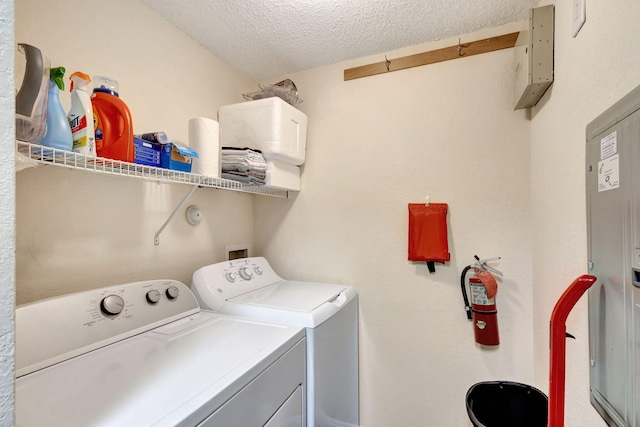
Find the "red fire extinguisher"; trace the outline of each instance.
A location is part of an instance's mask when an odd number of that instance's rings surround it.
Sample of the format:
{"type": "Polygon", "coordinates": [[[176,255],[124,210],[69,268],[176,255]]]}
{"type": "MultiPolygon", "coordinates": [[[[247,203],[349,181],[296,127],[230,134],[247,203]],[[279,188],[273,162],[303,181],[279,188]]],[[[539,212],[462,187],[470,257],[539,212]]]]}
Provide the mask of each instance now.
{"type": "Polygon", "coordinates": [[[479,344],[487,346],[495,346],[499,345],[499,334],[497,308],[495,298],[497,291],[497,284],[491,272],[502,276],[501,272],[487,265],[487,262],[500,259],[500,257],[482,260],[475,256],[476,260],[476,264],[467,266],[463,271],[461,277],[461,284],[462,292],[467,318],[472,321],[474,330],[475,341],[479,344]],[[471,297],[471,305],[469,302],[466,286],[466,275],[472,268],[475,274],[468,280],[471,297]]]}

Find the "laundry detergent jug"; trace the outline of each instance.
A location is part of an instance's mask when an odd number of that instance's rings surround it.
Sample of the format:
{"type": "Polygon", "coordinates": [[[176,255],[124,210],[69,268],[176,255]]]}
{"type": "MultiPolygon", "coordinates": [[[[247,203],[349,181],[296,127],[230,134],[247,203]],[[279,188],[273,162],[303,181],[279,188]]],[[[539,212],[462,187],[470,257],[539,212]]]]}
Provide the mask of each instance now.
{"type": "Polygon", "coordinates": [[[107,77],[95,76],[94,81],[94,87],[91,99],[93,110],[97,156],[134,163],[134,144],[132,120],[130,111],[126,104],[119,98],[117,81],[107,77]]]}

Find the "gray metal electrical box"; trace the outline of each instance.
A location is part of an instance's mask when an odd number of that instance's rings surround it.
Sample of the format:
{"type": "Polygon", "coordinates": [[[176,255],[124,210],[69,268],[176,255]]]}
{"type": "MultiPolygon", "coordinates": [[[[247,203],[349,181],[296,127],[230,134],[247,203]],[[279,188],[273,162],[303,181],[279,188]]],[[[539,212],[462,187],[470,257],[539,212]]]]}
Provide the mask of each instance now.
{"type": "Polygon", "coordinates": [[[535,106],[553,82],[554,50],[554,5],[543,6],[529,10],[529,19],[527,29],[520,32],[514,48],[515,71],[514,100],[516,110],[535,106]]]}
{"type": "Polygon", "coordinates": [[[611,427],[640,427],[640,85],[586,126],[586,181],[589,273],[599,278],[589,291],[590,379],[591,402],[611,427]]]}

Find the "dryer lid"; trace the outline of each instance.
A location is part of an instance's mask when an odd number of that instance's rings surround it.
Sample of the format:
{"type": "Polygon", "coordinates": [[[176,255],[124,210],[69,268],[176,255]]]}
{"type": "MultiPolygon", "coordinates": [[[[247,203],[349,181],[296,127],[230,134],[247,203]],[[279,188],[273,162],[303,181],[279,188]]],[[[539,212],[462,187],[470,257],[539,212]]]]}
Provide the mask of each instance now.
{"type": "Polygon", "coordinates": [[[281,281],[271,285],[228,299],[228,302],[240,304],[246,304],[288,310],[310,312],[327,302],[333,301],[348,287],[343,285],[310,282],[288,281],[281,281]]]}

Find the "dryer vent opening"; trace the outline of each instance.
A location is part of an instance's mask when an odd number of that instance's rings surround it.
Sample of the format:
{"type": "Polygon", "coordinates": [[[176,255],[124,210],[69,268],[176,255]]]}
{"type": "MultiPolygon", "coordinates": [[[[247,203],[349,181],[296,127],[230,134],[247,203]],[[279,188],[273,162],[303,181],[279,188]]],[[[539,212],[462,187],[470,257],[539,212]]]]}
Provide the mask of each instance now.
{"type": "Polygon", "coordinates": [[[234,245],[226,245],[225,248],[226,260],[234,260],[239,259],[246,258],[250,257],[250,244],[236,244],[234,245]]]}

